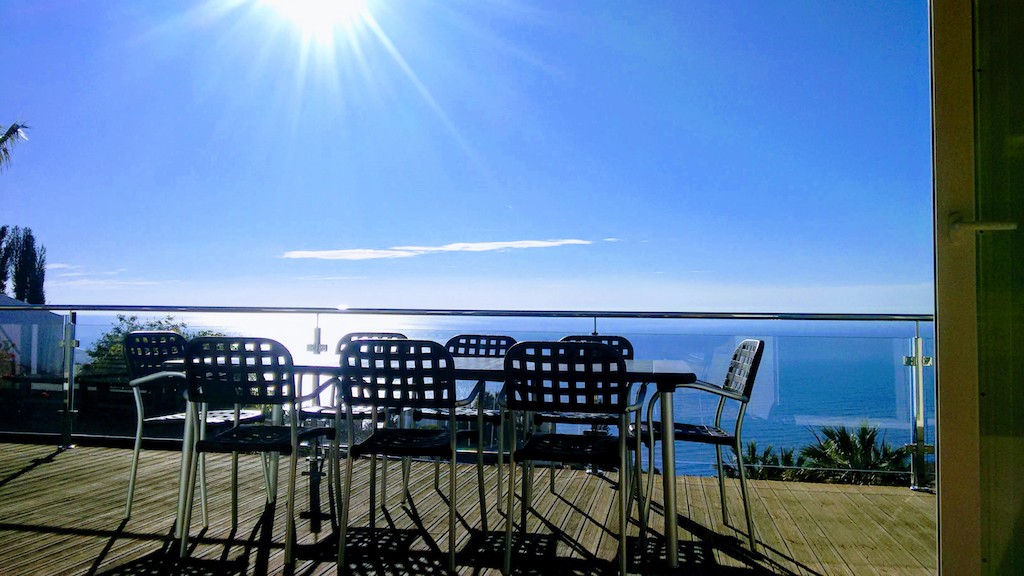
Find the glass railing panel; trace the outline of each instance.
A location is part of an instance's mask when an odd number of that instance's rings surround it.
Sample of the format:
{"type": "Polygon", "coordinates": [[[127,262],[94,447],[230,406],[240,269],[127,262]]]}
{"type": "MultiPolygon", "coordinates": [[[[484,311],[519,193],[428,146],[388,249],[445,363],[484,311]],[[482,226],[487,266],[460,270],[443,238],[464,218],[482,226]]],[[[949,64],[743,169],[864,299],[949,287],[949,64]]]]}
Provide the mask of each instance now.
{"type": "Polygon", "coordinates": [[[63,315],[45,311],[0,309],[0,403],[4,408],[4,417],[0,422],[0,430],[18,432],[59,433],[61,429],[61,414],[65,407],[65,362],[63,341],[66,319],[63,315]]]}
{"type": "MultiPolygon", "coordinates": [[[[286,312],[264,313],[216,313],[187,311],[125,313],[136,317],[133,326],[177,327],[192,336],[204,333],[240,334],[273,337],[288,346],[298,364],[336,366],[335,344],[344,334],[356,331],[389,331],[442,342],[459,333],[506,334],[520,340],[553,340],[569,334],[619,334],[632,340],[638,358],[685,360],[700,380],[721,383],[736,343],[748,336],[766,340],[766,349],[743,426],[744,442],[755,442],[759,455],[771,445],[776,456],[788,449],[798,456],[802,448],[815,442],[825,426],[877,426],[879,439],[897,448],[912,442],[914,370],[903,359],[911,353],[914,334],[922,335],[925,356],[935,355],[932,322],[895,321],[769,320],[722,318],[650,318],[574,316],[484,316],[453,314],[375,314],[286,312]]],[[[76,335],[81,344],[76,352],[75,433],[131,437],[134,433],[134,406],[120,352],[92,358],[103,338],[126,326],[115,312],[90,311],[76,314],[76,335]]],[[[19,377],[34,373],[40,381],[29,382],[27,393],[16,399],[13,380],[3,381],[4,405],[17,406],[16,417],[0,423],[5,431],[60,432],[64,395],[62,341],[65,316],[50,312],[30,311],[47,319],[46,327],[36,328],[36,359],[19,368],[19,377]]],[[[711,425],[717,402],[706,394],[683,392],[675,395],[674,408],[680,419],[711,425]]],[[[707,447],[684,445],[677,449],[677,473],[714,475],[714,450],[707,447]]],[[[935,444],[934,367],[924,367],[925,444],[935,444]]],[[[5,339],[16,342],[18,357],[24,359],[25,337],[11,327],[27,323],[12,320],[9,311],[3,311],[5,339]]],[[[179,428],[147,429],[146,436],[180,436],[179,428]]],[[[489,383],[488,392],[496,395],[501,383],[489,383]]],[[[473,383],[460,383],[465,394],[473,383]]],[[[655,467],[660,467],[660,454],[655,454],[655,467]]],[[[728,408],[725,419],[734,415],[734,408],[728,408]]]]}

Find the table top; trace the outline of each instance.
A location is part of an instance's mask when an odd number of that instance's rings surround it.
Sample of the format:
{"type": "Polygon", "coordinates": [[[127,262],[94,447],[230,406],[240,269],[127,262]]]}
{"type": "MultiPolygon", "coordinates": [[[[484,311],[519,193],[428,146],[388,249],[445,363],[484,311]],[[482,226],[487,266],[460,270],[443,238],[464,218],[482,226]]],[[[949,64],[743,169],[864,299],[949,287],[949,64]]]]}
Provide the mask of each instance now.
{"type": "MultiPolygon", "coordinates": [[[[696,381],[696,376],[687,362],[678,360],[625,359],[629,379],[635,382],[643,382],[665,386],[670,385],[689,384],[696,381]]],[[[504,380],[504,357],[463,357],[454,357],[456,377],[460,380],[481,380],[500,382],[504,380]]],[[[339,375],[340,366],[294,365],[295,370],[300,373],[314,375],[339,375]]],[[[168,368],[180,370],[183,366],[183,360],[173,360],[165,363],[168,368]]]]}
{"type": "MultiPolygon", "coordinates": [[[[624,361],[630,380],[636,382],[645,382],[655,384],[688,384],[696,381],[696,375],[692,372],[692,368],[685,361],[677,360],[663,360],[633,359],[624,361]]],[[[496,381],[500,382],[504,380],[504,359],[499,357],[454,357],[456,374],[459,379],[496,381]]]]}

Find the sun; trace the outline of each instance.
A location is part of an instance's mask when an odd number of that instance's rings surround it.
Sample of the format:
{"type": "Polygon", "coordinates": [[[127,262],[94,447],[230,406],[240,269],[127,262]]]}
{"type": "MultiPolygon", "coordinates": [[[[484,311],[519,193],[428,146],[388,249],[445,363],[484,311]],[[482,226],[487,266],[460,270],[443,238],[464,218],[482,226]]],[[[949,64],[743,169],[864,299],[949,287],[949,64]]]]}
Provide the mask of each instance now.
{"type": "Polygon", "coordinates": [[[291,22],[305,36],[319,43],[332,42],[337,30],[350,30],[361,23],[368,13],[365,0],[263,0],[263,2],[285,19],[291,22]]]}

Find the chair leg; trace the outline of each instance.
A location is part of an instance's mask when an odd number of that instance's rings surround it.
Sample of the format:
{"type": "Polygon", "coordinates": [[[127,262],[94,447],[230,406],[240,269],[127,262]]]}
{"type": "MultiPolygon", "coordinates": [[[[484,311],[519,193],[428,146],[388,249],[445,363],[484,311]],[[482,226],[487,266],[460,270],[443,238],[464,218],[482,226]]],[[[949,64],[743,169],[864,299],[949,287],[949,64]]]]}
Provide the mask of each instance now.
{"type": "Polygon", "coordinates": [[[402,505],[407,505],[410,501],[410,492],[409,485],[411,474],[411,458],[407,457],[402,458],[403,490],[402,505]]]}
{"type": "Polygon", "coordinates": [[[200,490],[201,508],[204,529],[209,527],[209,515],[206,476],[205,455],[201,455],[198,464],[198,479],[200,490]]]}
{"type": "Polygon", "coordinates": [[[629,501],[631,497],[628,488],[631,484],[628,468],[629,468],[629,460],[625,450],[625,439],[621,439],[619,481],[618,505],[619,511],[619,541],[618,545],[619,557],[619,571],[621,576],[627,576],[627,532],[629,512],[629,501]]]}
{"type": "Polygon", "coordinates": [[[506,488],[506,501],[505,505],[506,511],[505,546],[504,544],[503,575],[508,576],[511,572],[512,535],[513,527],[514,496],[515,490],[515,464],[513,452],[510,451],[509,463],[508,484],[506,488]]]}
{"type": "Polygon", "coordinates": [[[308,512],[310,520],[310,529],[313,533],[317,533],[321,530],[322,512],[320,492],[323,475],[323,470],[326,463],[321,438],[317,436],[309,440],[307,445],[308,453],[306,458],[308,483],[308,512]]]}
{"type": "Polygon", "coordinates": [[[478,429],[477,460],[477,469],[478,491],[481,519],[481,526],[484,532],[488,531],[487,512],[484,472],[483,443],[484,438],[483,429],[481,425],[478,429]]]}
{"type": "Polygon", "coordinates": [[[340,474],[338,463],[340,456],[340,447],[336,441],[332,441],[328,453],[328,495],[330,519],[332,526],[332,531],[336,531],[338,524],[338,500],[340,497],[340,484],[339,480],[340,474]]]}
{"type": "Polygon", "coordinates": [[[534,467],[533,461],[523,462],[523,479],[521,521],[520,531],[525,533],[528,516],[528,511],[532,502],[534,467]]]}
{"type": "MultiPolygon", "coordinates": [[[[338,574],[347,574],[345,559],[345,553],[350,501],[351,486],[353,471],[353,458],[350,452],[347,457],[344,485],[343,489],[339,495],[339,502],[343,502],[340,506],[340,519],[338,523],[338,529],[339,537],[337,559],[337,568],[338,574]]],[[[371,520],[375,515],[375,510],[372,503],[373,493],[372,483],[371,486],[371,507],[370,514],[371,520]]]]}
{"type": "Polygon", "coordinates": [[[231,523],[232,529],[236,529],[238,525],[238,517],[239,515],[237,495],[238,491],[238,469],[239,455],[236,451],[232,453],[231,472],[231,489],[232,493],[231,510],[231,523]]]}
{"type": "Polygon", "coordinates": [[[180,558],[186,558],[188,553],[188,541],[194,497],[198,465],[198,461],[202,456],[193,449],[189,464],[188,479],[185,493],[184,508],[182,519],[180,554],[180,558]]]}
{"type": "MultiPolygon", "coordinates": [[[[381,508],[386,510],[387,506],[388,484],[388,457],[381,457],[382,462],[381,481],[381,508]]],[[[375,466],[377,461],[375,456],[373,461],[375,466]]],[[[404,467],[400,463],[400,469],[404,467]]]]}
{"type": "MultiPolygon", "coordinates": [[[[138,416],[137,427],[132,460],[130,471],[127,498],[123,519],[130,519],[138,465],[141,449],[143,418],[141,412],[138,416]]],[[[135,392],[138,396],[139,393],[136,388],[135,392]]]]}
{"type": "MultiPolygon", "coordinates": [[[[649,521],[649,517],[653,496],[654,474],[654,442],[650,442],[648,446],[648,465],[647,478],[646,497],[643,505],[642,516],[645,526],[649,521]]],[[[662,475],[668,472],[662,469],[662,475]]],[[[671,513],[671,511],[665,510],[665,514],[671,513]]]]}
{"type": "MultiPolygon", "coordinates": [[[[375,529],[377,512],[376,503],[377,469],[377,456],[373,455],[370,459],[370,477],[369,518],[369,522],[371,537],[375,537],[375,529]]],[[[385,488],[382,491],[382,496],[386,496],[386,457],[383,471],[385,488]]]]}
{"type": "Polygon", "coordinates": [[[496,485],[496,493],[497,503],[502,501],[503,466],[504,444],[504,429],[503,422],[499,422],[498,429],[497,458],[497,463],[496,474],[497,478],[496,485]]]}
{"type": "Polygon", "coordinates": [[[280,456],[278,453],[269,453],[264,460],[265,461],[267,501],[269,503],[275,503],[277,495],[279,462],[280,456]]]}
{"type": "MultiPolygon", "coordinates": [[[[381,503],[382,508],[387,508],[388,464],[388,457],[382,457],[381,486],[381,503]]],[[[374,456],[373,461],[374,471],[376,468],[376,456],[374,456]]],[[[372,505],[370,510],[373,510],[372,505]]]]}
{"type": "Polygon", "coordinates": [[[186,421],[183,436],[181,461],[179,477],[179,489],[174,538],[182,538],[184,523],[184,518],[191,461],[194,450],[194,411],[192,407],[187,406],[186,421]]]}
{"type": "Polygon", "coordinates": [[[290,456],[289,479],[289,483],[286,498],[285,545],[285,557],[284,561],[286,565],[290,565],[294,564],[294,550],[296,537],[295,514],[296,475],[298,463],[298,451],[297,446],[293,446],[292,452],[290,456]]]}
{"type": "Polygon", "coordinates": [[[725,487],[725,478],[724,469],[721,451],[721,446],[716,444],[715,446],[717,467],[720,492],[720,496],[723,516],[723,521],[726,526],[730,526],[727,505],[727,501],[725,487]]]}
{"type": "MultiPolygon", "coordinates": [[[[449,493],[448,528],[449,550],[449,569],[450,573],[454,574],[456,569],[456,505],[457,499],[456,458],[454,450],[450,457],[449,468],[449,493]]],[[[486,523],[486,518],[483,522],[486,523]]]]}
{"type": "MultiPolygon", "coordinates": [[[[634,449],[632,459],[627,456],[627,461],[629,468],[629,473],[626,477],[625,481],[629,491],[628,494],[626,513],[627,518],[631,518],[633,502],[636,501],[638,514],[639,534],[641,540],[646,540],[646,522],[642,515],[643,509],[643,502],[642,487],[640,479],[640,461],[639,452],[634,449]]],[[[620,483],[624,481],[620,479],[620,483]]]]}
{"type": "Polygon", "coordinates": [[[748,536],[751,552],[756,552],[756,540],[750,508],[748,490],[746,482],[746,476],[745,469],[742,457],[742,452],[738,444],[734,448],[736,452],[738,468],[740,477],[740,484],[748,533],[748,536]]]}

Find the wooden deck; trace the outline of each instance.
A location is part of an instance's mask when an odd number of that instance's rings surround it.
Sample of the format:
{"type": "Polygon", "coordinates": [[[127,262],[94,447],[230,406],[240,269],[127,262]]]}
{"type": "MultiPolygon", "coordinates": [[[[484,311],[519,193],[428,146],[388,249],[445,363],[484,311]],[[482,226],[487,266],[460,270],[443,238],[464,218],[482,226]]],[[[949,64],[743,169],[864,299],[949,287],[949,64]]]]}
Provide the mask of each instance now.
{"type": "MultiPolygon", "coordinates": [[[[130,450],[82,447],[60,452],[45,446],[0,444],[0,575],[77,574],[283,574],[284,502],[275,507],[265,506],[257,456],[242,457],[240,519],[237,531],[230,530],[228,475],[229,457],[211,457],[209,467],[211,525],[200,534],[198,501],[192,533],[195,539],[190,561],[181,564],[170,550],[177,483],[178,453],[144,451],[132,520],[122,521],[130,450]]],[[[756,555],[745,549],[743,534],[722,524],[716,478],[679,478],[680,567],[675,571],[664,569],[660,507],[651,516],[652,537],[641,547],[635,509],[630,529],[630,571],[639,574],[930,574],[936,572],[935,496],[906,489],[752,481],[753,505],[760,546],[756,555]]],[[[538,479],[536,500],[525,537],[519,537],[513,564],[516,574],[615,574],[616,566],[615,473],[608,478],[563,469],[557,475],[558,495],[548,492],[546,476],[538,479]]],[[[378,528],[392,526],[396,529],[378,532],[379,545],[372,549],[367,528],[352,528],[345,574],[440,574],[446,565],[446,499],[433,489],[433,466],[421,463],[413,467],[414,514],[398,505],[397,474],[389,478],[391,513],[378,515],[378,528]]],[[[482,530],[473,465],[459,465],[459,574],[499,575],[505,518],[493,503],[495,477],[491,469],[487,483],[492,502],[487,514],[488,531],[482,530]]],[[[296,575],[336,574],[336,542],[327,523],[319,534],[311,534],[309,520],[298,521],[299,553],[296,575]]],[[[736,526],[743,526],[738,487],[730,481],[730,503],[736,526]]],[[[368,507],[365,500],[353,506],[351,525],[367,527],[368,507]]],[[[299,508],[305,508],[308,485],[304,476],[299,481],[299,508]]],[[[359,465],[356,490],[366,491],[366,464],[359,465]]]]}

